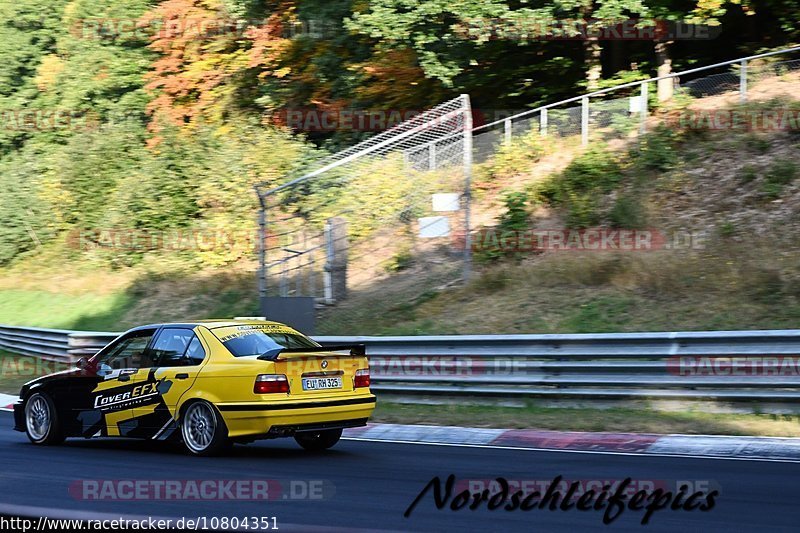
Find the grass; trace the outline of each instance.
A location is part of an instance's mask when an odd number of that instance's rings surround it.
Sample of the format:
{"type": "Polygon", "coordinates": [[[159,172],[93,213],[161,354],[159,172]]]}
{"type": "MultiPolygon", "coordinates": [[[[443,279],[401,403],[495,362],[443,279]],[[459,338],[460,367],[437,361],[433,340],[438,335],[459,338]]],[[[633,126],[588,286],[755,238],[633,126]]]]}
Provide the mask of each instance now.
{"type": "Polygon", "coordinates": [[[70,328],[88,327],[99,330],[119,330],[118,321],[111,315],[132,306],[131,297],[123,293],[101,294],[88,293],[78,294],[69,294],[37,290],[7,289],[0,291],[0,298],[3,302],[0,312],[0,323],[24,325],[33,327],[70,328]]]}
{"type": "Polygon", "coordinates": [[[117,273],[102,270],[72,271],[68,264],[58,269],[46,269],[30,272],[8,269],[0,275],[0,324],[84,330],[119,331],[144,323],[219,317],[248,316],[257,315],[255,275],[249,272],[207,270],[200,273],[188,273],[180,270],[170,273],[154,273],[130,270],[117,273]],[[65,270],[70,273],[69,279],[61,280],[65,270]]]}
{"type": "Polygon", "coordinates": [[[70,368],[67,364],[45,361],[35,358],[17,355],[4,352],[0,352],[0,393],[12,394],[14,395],[18,394],[22,385],[34,378],[70,368]]]}
{"type": "Polygon", "coordinates": [[[413,424],[448,425],[474,427],[543,429],[560,431],[623,432],[666,434],[670,433],[800,437],[800,415],[743,414],[714,413],[701,410],[682,410],[678,412],[649,409],[618,408],[602,409],[556,407],[543,407],[531,402],[523,407],[512,407],[454,404],[438,404],[434,405],[397,403],[389,400],[380,400],[373,416],[373,422],[413,424]]]}
{"type": "Polygon", "coordinates": [[[348,308],[330,310],[331,322],[322,321],[322,332],[333,334],[416,334],[573,333],[620,331],[660,331],[720,329],[793,329],[800,318],[800,292],[796,281],[800,276],[800,252],[785,251],[780,255],[745,244],[724,241],[718,248],[677,253],[665,251],[632,254],[559,252],[520,262],[506,262],[476,273],[476,279],[468,285],[437,292],[413,287],[400,294],[354,295],[348,308]]]}

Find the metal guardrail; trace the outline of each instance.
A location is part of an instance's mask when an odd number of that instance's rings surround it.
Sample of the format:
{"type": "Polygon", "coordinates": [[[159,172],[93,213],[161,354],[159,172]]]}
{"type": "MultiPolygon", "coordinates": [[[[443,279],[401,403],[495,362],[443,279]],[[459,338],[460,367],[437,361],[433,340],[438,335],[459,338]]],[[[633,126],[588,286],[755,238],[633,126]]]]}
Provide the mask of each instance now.
{"type": "MultiPolygon", "coordinates": [[[[768,330],[762,331],[676,332],[596,334],[484,335],[376,337],[328,336],[314,338],[324,345],[355,343],[366,343],[372,371],[374,390],[387,393],[435,395],[620,399],[637,398],[747,400],[783,402],[800,400],[800,330],[768,330]],[[724,364],[713,372],[699,375],[682,371],[681,363],[696,364],[706,356],[709,361],[724,364]],[[762,366],[756,375],[749,375],[748,368],[755,361],[762,366]]],[[[116,337],[117,333],[76,331],[0,325],[0,350],[56,361],[68,362],[94,353],[116,337]]]]}

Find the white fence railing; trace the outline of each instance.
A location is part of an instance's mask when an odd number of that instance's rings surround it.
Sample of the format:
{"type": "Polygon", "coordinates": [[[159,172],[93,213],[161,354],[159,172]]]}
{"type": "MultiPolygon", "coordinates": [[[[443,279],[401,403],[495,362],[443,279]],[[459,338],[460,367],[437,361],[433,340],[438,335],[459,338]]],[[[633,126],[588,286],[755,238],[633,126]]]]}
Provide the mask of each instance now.
{"type": "Polygon", "coordinates": [[[515,136],[537,131],[542,136],[580,136],[581,142],[585,147],[593,137],[612,138],[645,132],[650,106],[649,102],[659,86],[659,101],[670,100],[675,92],[698,98],[728,93],[738,93],[740,102],[747,101],[749,88],[753,83],[800,69],[800,58],[790,59],[800,53],[800,46],[786,49],[764,53],[673,73],[664,76],[626,83],[577,96],[531,109],[475,127],[473,133],[474,159],[479,162],[488,158],[504,143],[510,143],[515,136]],[[709,74],[704,77],[693,77],[700,73],[709,74]],[[671,82],[664,91],[664,81],[671,82]]]}

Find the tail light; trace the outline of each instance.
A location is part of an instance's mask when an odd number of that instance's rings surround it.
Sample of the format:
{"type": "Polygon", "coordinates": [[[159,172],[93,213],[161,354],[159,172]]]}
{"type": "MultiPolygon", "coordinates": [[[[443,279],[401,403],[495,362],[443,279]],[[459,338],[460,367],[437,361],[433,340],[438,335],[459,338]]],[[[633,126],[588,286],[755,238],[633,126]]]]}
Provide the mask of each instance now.
{"type": "Polygon", "coordinates": [[[289,384],[285,375],[271,374],[261,374],[256,377],[254,388],[254,393],[258,394],[277,393],[289,393],[289,384]]]}
{"type": "Polygon", "coordinates": [[[356,371],[354,381],[354,388],[366,387],[370,387],[370,373],[369,369],[360,369],[356,371]]]}

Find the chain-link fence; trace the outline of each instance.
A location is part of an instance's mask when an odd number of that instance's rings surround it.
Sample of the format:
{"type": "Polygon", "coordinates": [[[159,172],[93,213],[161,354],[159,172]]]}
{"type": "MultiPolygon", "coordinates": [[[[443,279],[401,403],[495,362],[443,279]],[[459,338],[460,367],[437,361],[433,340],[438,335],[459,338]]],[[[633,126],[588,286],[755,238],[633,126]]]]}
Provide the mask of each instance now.
{"type": "Polygon", "coordinates": [[[470,266],[469,239],[469,184],[472,152],[471,141],[472,120],[469,98],[464,95],[423,113],[361,143],[317,162],[310,171],[272,189],[257,188],[261,204],[261,231],[259,287],[262,300],[271,297],[312,297],[318,306],[341,303],[353,292],[380,291],[383,278],[405,271],[424,271],[426,281],[445,283],[468,274],[470,266]]]}
{"type": "Polygon", "coordinates": [[[668,76],[624,84],[533,109],[476,127],[474,131],[475,160],[479,163],[490,158],[492,154],[503,142],[510,143],[514,137],[537,131],[543,136],[560,137],[579,137],[585,147],[593,140],[607,140],[630,137],[647,130],[647,119],[656,106],[667,104],[677,97],[700,99],[711,97],[729,96],[734,101],[745,102],[753,90],[771,80],[779,81],[800,71],[800,59],[789,59],[800,52],[800,47],[787,49],[671,74],[668,76]]]}
{"type": "MultiPolygon", "coordinates": [[[[800,51],[798,47],[613,87],[515,114],[473,129],[469,98],[465,95],[440,105],[348,149],[314,163],[310,172],[297,176],[287,176],[286,183],[273,189],[257,188],[262,207],[259,284],[262,304],[271,298],[304,297],[329,310],[323,333],[342,333],[335,327],[340,321],[346,329],[349,319],[357,316],[358,322],[385,309],[402,312],[404,304],[412,308],[428,294],[466,278],[470,269],[470,177],[472,164],[487,161],[514,138],[532,134],[555,138],[570,138],[587,147],[591,142],[631,139],[653,127],[656,108],[688,100],[712,107],[744,102],[764,91],[764,87],[800,73],[800,60],[789,57],[800,51]]],[[[266,315],[282,318],[267,308],[266,315]]]]}

